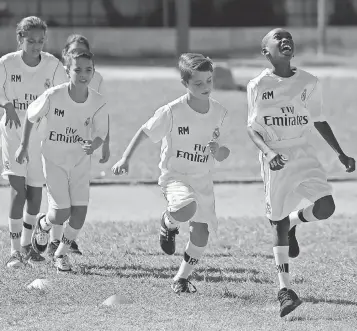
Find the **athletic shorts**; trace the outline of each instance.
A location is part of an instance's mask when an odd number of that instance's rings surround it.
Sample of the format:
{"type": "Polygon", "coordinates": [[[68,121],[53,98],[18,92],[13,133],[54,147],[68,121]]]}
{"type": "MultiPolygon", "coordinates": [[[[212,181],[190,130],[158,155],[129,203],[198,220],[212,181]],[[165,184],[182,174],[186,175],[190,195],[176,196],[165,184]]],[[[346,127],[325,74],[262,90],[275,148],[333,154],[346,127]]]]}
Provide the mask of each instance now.
{"type": "Polygon", "coordinates": [[[41,158],[41,139],[35,127],[33,129],[31,133],[28,150],[29,162],[25,161],[22,165],[15,161],[15,154],[20,146],[23,126],[16,129],[14,124],[10,130],[9,125],[5,126],[5,116],[3,116],[0,122],[2,153],[3,170],[1,176],[7,180],[9,175],[24,177],[27,185],[35,187],[42,187],[45,183],[41,158]]]}
{"type": "Polygon", "coordinates": [[[204,223],[208,224],[208,231],[216,233],[218,226],[218,221],[215,210],[215,201],[213,181],[211,173],[202,175],[192,175],[188,176],[177,174],[171,174],[165,175],[165,178],[161,177],[159,183],[162,189],[165,198],[167,202],[167,210],[170,212],[175,212],[192,202],[195,201],[197,205],[197,210],[190,222],[204,223]]]}
{"type": "Polygon", "coordinates": [[[325,170],[317,158],[315,149],[310,144],[305,144],[287,148],[273,148],[276,153],[282,154],[288,157],[288,161],[283,169],[276,171],[271,171],[268,163],[260,152],[261,174],[264,182],[266,209],[266,216],[271,220],[275,221],[282,220],[295,210],[299,203],[304,199],[306,199],[313,203],[317,200],[325,196],[332,194],[332,187],[327,181],[327,175],[325,170]]]}
{"type": "Polygon", "coordinates": [[[67,168],[57,165],[47,159],[43,158],[43,164],[46,183],[49,206],[54,209],[62,209],[69,208],[72,206],[87,206],[89,202],[90,178],[90,172],[91,162],[90,156],[84,155],[80,162],[73,167],[67,168]]]}

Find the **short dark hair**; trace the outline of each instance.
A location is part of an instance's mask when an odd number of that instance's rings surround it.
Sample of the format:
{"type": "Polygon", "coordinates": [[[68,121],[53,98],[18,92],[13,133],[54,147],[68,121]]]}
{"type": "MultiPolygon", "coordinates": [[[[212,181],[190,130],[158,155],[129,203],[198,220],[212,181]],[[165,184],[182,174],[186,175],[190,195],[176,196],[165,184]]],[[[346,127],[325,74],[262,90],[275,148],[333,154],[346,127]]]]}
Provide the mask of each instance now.
{"type": "Polygon", "coordinates": [[[69,49],[72,44],[77,42],[82,44],[86,47],[89,52],[91,51],[90,45],[88,39],[82,35],[78,34],[73,34],[68,37],[65,45],[63,50],[62,51],[62,55],[63,61],[69,49]]]}
{"type": "Polygon", "coordinates": [[[80,58],[85,58],[91,60],[93,63],[93,68],[94,66],[94,54],[88,51],[81,51],[73,50],[65,55],[64,59],[64,63],[67,68],[69,68],[73,60],[80,58]]]}
{"type": "Polygon", "coordinates": [[[178,64],[179,69],[181,77],[181,79],[187,82],[192,78],[193,71],[197,70],[198,71],[208,71],[213,72],[213,64],[212,60],[208,57],[205,57],[204,55],[196,53],[185,53],[180,56],[178,64]]]}

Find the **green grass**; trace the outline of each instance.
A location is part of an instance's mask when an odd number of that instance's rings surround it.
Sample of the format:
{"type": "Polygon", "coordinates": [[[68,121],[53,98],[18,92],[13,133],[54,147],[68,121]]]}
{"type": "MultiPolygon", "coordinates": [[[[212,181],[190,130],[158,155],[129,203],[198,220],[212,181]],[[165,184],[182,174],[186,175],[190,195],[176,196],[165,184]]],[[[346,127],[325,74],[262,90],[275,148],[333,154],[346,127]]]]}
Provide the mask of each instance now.
{"type": "MultiPolygon", "coordinates": [[[[1,268],[0,331],[42,330],[48,327],[52,330],[190,330],[302,330],[306,331],[327,330],[355,330],[357,305],[356,231],[355,218],[345,216],[317,224],[302,225],[298,231],[301,247],[301,255],[290,263],[292,285],[304,302],[295,312],[282,319],[278,315],[278,303],[276,299],[278,283],[273,260],[270,238],[270,225],[262,218],[220,219],[218,239],[213,237],[191,280],[198,288],[198,294],[177,296],[170,289],[171,279],[177,271],[188,236],[187,227],[183,227],[177,239],[177,255],[165,256],[160,250],[158,242],[159,224],[155,221],[136,223],[108,223],[86,224],[79,238],[79,243],[84,251],[83,257],[71,256],[75,266],[73,274],[57,274],[50,263],[22,269],[16,271],[1,268]],[[131,299],[133,303],[107,307],[101,306],[102,301],[114,294],[119,294],[131,299]],[[36,278],[48,278],[53,285],[45,290],[29,290],[25,287],[36,278]]],[[[9,241],[6,228],[0,228],[0,264],[4,265],[8,253],[9,241]]]]}
{"type": "MultiPolygon", "coordinates": [[[[132,137],[139,128],[153,113],[157,108],[183,94],[184,90],[181,84],[174,80],[130,81],[117,80],[107,82],[110,98],[114,107],[111,114],[111,150],[112,156],[108,163],[104,165],[97,164],[98,155],[95,156],[92,168],[92,178],[98,178],[101,171],[105,171],[107,179],[115,179],[111,174],[110,168],[120,157],[132,137]]],[[[246,93],[236,91],[215,91],[213,97],[220,101],[229,111],[229,118],[227,122],[227,127],[224,137],[232,152],[230,157],[217,168],[216,179],[223,180],[232,180],[254,178],[260,179],[260,173],[257,150],[248,137],[246,131],[246,93]]],[[[355,93],[356,79],[327,78],[322,80],[324,91],[324,112],[345,152],[357,156],[357,147],[354,136],[355,129],[354,124],[357,120],[355,93]]],[[[129,176],[118,180],[134,179],[139,180],[156,180],[159,174],[158,168],[160,144],[154,144],[148,141],[141,145],[132,159],[129,176]]],[[[317,149],[317,153],[328,172],[329,176],[343,178],[347,176],[332,150],[321,138],[314,134],[312,140],[317,149]]],[[[357,174],[347,175],[356,179],[357,174]]],[[[245,84],[247,80],[243,80],[239,83],[245,84]]]]}

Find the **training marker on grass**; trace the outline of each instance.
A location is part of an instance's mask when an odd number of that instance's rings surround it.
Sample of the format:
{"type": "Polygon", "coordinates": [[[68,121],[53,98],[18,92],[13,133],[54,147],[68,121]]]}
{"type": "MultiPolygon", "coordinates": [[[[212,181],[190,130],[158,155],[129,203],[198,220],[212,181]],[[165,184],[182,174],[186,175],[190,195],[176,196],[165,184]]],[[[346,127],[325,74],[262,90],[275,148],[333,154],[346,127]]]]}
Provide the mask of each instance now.
{"type": "Polygon", "coordinates": [[[32,282],[32,283],[27,286],[28,289],[36,289],[43,290],[49,286],[50,284],[50,282],[46,279],[37,279],[32,282]]]}
{"type": "Polygon", "coordinates": [[[133,302],[131,299],[127,298],[124,296],[115,294],[105,300],[102,304],[103,305],[109,306],[123,304],[132,304],[133,302]]]}

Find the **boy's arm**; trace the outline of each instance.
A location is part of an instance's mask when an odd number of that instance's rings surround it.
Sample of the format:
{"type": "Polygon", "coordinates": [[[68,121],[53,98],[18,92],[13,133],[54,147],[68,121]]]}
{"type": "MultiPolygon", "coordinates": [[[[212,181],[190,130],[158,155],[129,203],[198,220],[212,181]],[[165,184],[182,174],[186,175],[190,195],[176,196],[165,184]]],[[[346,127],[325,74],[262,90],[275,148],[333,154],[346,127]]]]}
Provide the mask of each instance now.
{"type": "Polygon", "coordinates": [[[122,160],[123,159],[127,162],[129,162],[133,154],[139,145],[149,137],[144,131],[142,127],[136,132],[136,133],[125,150],[122,156],[122,160]]]}
{"type": "Polygon", "coordinates": [[[315,85],[307,100],[307,106],[310,112],[312,120],[314,121],[314,126],[323,138],[331,147],[335,151],[338,156],[340,160],[345,166],[347,172],[351,172],[355,170],[355,163],[354,159],[349,157],[344,153],[337,140],[330,126],[326,120],[322,112],[323,107],[322,96],[322,91],[321,84],[317,78],[315,85]]]}

